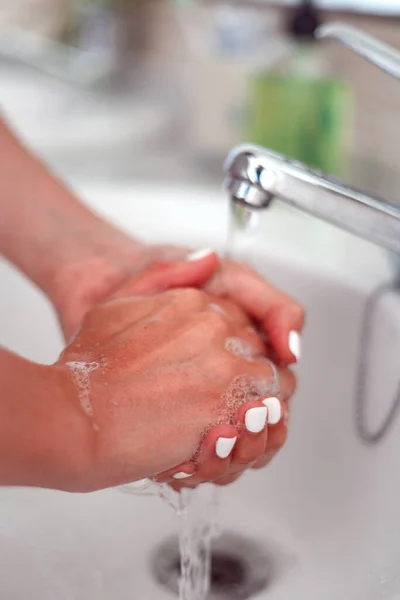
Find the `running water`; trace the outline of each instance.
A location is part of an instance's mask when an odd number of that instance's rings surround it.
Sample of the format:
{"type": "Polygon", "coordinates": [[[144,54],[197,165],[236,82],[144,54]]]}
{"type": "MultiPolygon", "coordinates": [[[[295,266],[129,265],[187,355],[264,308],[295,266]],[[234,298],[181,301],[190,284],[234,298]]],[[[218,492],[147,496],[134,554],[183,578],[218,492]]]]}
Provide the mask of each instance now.
{"type": "Polygon", "coordinates": [[[225,256],[230,259],[241,258],[248,253],[249,249],[254,246],[254,238],[260,228],[260,211],[252,210],[233,201],[230,206],[227,238],[225,252],[225,256]]]}
{"type": "MultiPolygon", "coordinates": [[[[210,485],[202,485],[195,489],[183,489],[179,494],[166,484],[157,485],[158,493],[161,498],[171,506],[178,516],[180,524],[179,531],[179,541],[181,568],[181,575],[179,589],[179,600],[206,600],[210,592],[211,574],[212,540],[218,536],[218,510],[220,495],[220,488],[210,485]]],[[[231,206],[231,210],[225,256],[232,258],[236,257],[248,248],[254,229],[259,225],[259,214],[236,204],[231,206]]],[[[237,343],[230,341],[230,351],[237,351],[237,343]]],[[[230,403],[236,398],[232,390],[228,390],[229,399],[230,403]]],[[[141,493],[133,488],[129,489],[134,493],[141,493]]],[[[130,486],[124,486],[126,492],[130,486]]]]}
{"type": "Polygon", "coordinates": [[[216,486],[202,486],[194,490],[184,489],[179,494],[175,492],[167,485],[162,485],[159,490],[160,497],[168,503],[175,510],[180,522],[179,535],[179,542],[181,565],[181,575],[179,587],[179,600],[205,600],[208,596],[210,589],[210,584],[212,541],[218,534],[218,510],[220,491],[216,486]]]}
{"type": "MultiPolygon", "coordinates": [[[[211,582],[211,572],[212,540],[218,536],[218,511],[220,495],[220,489],[215,486],[199,486],[196,490],[184,489],[178,494],[167,485],[161,485],[159,489],[159,495],[164,500],[175,510],[180,522],[179,535],[179,542],[181,566],[181,574],[179,590],[179,600],[206,600],[209,594],[211,582]]],[[[232,204],[230,214],[225,254],[229,258],[237,257],[248,248],[251,242],[252,236],[259,223],[259,214],[237,204],[232,204]]]]}

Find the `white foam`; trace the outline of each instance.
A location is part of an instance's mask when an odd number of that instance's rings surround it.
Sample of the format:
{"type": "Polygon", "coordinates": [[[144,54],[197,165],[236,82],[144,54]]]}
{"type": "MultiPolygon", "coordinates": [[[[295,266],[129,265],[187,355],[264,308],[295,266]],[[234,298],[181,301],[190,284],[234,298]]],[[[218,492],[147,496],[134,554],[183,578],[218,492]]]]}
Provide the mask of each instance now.
{"type": "Polygon", "coordinates": [[[256,356],[256,352],[252,345],[246,341],[236,337],[232,337],[227,340],[224,346],[226,350],[230,352],[234,355],[242,358],[249,361],[253,361],[256,356]]]}
{"type": "Polygon", "coordinates": [[[222,402],[221,411],[228,410],[232,418],[236,419],[236,412],[243,403],[256,401],[275,394],[276,385],[274,377],[268,378],[256,378],[252,376],[242,375],[235,378],[231,383],[221,398],[222,402]]]}
{"type": "Polygon", "coordinates": [[[88,416],[93,417],[94,413],[90,397],[91,389],[89,374],[99,368],[100,364],[97,362],[88,363],[84,362],[73,361],[65,363],[71,371],[78,393],[81,405],[84,411],[88,416]]]}

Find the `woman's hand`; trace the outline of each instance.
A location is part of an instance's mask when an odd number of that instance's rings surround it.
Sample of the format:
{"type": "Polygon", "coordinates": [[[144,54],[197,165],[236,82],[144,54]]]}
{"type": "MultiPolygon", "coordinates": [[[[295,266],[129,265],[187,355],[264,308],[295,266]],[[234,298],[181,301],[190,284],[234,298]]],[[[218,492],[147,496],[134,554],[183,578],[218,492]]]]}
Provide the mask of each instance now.
{"type": "MultiPolygon", "coordinates": [[[[255,461],[264,460],[265,452],[281,444],[285,435],[284,428],[276,437],[273,432],[278,420],[284,422],[285,405],[275,398],[278,383],[274,367],[265,358],[265,346],[242,311],[227,300],[222,300],[201,290],[180,288],[150,295],[144,291],[152,279],[178,282],[183,274],[179,263],[168,268],[152,270],[137,280],[134,296],[129,283],[106,301],[100,303],[87,314],[78,335],[65,350],[56,366],[64,369],[76,389],[75,403],[86,416],[90,440],[90,466],[76,478],[76,490],[85,491],[131,482],[146,477],[159,477],[163,480],[200,482],[234,477],[237,472],[255,461]]],[[[285,397],[293,392],[294,378],[286,368],[280,371],[280,387],[285,397]]]]}
{"type": "MultiPolygon", "coordinates": [[[[243,472],[249,468],[259,469],[268,464],[284,444],[287,436],[287,425],[289,413],[289,401],[295,390],[296,381],[293,375],[287,368],[282,379],[272,360],[276,354],[263,342],[263,351],[266,355],[274,372],[274,383],[272,391],[275,395],[266,401],[268,430],[264,454],[253,462],[244,460],[244,456],[237,447],[228,469],[217,470],[221,465],[213,464],[218,475],[213,481],[219,485],[226,485],[238,479],[243,472]]],[[[192,283],[208,277],[210,270],[215,271],[215,262],[217,258],[214,252],[199,260],[186,262],[157,263],[146,269],[139,276],[128,281],[126,285],[117,292],[118,295],[124,297],[141,293],[151,293],[155,291],[192,283]]],[[[210,468],[215,457],[204,451],[201,457],[201,462],[195,476],[187,477],[183,475],[194,472],[189,464],[181,473],[181,477],[176,480],[177,474],[165,473],[158,477],[159,482],[169,482],[177,489],[184,487],[193,487],[205,481],[209,481],[210,468]],[[171,480],[172,474],[176,478],[171,480]]],[[[243,421],[250,405],[245,404],[240,420],[241,426],[241,444],[247,453],[250,447],[254,447],[254,436],[246,430],[243,421]]],[[[235,342],[228,344],[230,350],[236,352],[242,352],[245,358],[251,358],[252,353],[245,345],[235,342]]],[[[242,310],[228,302],[230,309],[229,313],[231,318],[238,318],[240,322],[248,319],[242,310]]],[[[223,311],[224,300],[219,299],[211,305],[215,310],[223,311]]],[[[261,409],[252,413],[262,419],[265,415],[261,409]]],[[[210,439],[211,446],[215,441],[211,434],[210,439]]],[[[256,332],[253,328],[249,326],[250,331],[256,332]]]]}
{"type": "MultiPolygon", "coordinates": [[[[262,414],[270,421],[279,404],[263,406],[274,367],[263,359],[266,352],[285,365],[295,361],[299,353],[299,333],[303,319],[303,309],[246,267],[230,261],[219,261],[215,253],[193,262],[182,261],[183,250],[142,246],[85,208],[64,185],[22,147],[5,126],[0,124],[1,188],[0,252],[41,288],[55,305],[68,340],[79,329],[78,335],[55,367],[33,366],[7,354],[0,379],[5,383],[2,422],[9,435],[3,435],[4,481],[47,486],[52,471],[55,487],[95,489],[166,470],[194,465],[198,480],[235,476],[220,465],[243,465],[266,449],[266,426],[255,432],[254,423],[262,424],[262,414]],[[239,397],[233,396],[230,386],[239,382],[243,388],[239,397]],[[268,349],[249,323],[266,336],[268,349]],[[139,284],[147,290],[145,297],[137,297],[139,284]],[[214,449],[225,455],[230,446],[230,456],[215,458],[214,449]],[[242,355],[238,352],[235,338],[239,338],[242,355]],[[65,483],[69,469],[73,483],[65,483]],[[251,445],[246,442],[247,434],[253,436],[251,445]],[[204,288],[204,292],[183,288],[204,288]],[[61,452],[53,452],[55,442],[61,452]],[[82,428],[91,434],[83,437],[82,428]],[[74,381],[75,393],[69,392],[74,381]],[[29,369],[31,378],[24,376],[29,369]]],[[[281,371],[281,390],[291,390],[294,380],[286,370],[281,371]]]]}
{"type": "MultiPolygon", "coordinates": [[[[156,272],[169,270],[174,263],[181,265],[182,277],[174,286],[201,288],[221,298],[227,298],[242,308],[256,327],[263,333],[271,355],[277,363],[290,364],[296,362],[300,357],[300,334],[304,321],[304,309],[300,304],[263,279],[254,271],[246,265],[233,261],[219,258],[212,251],[190,254],[186,249],[170,246],[158,246],[142,247],[141,252],[133,242],[129,251],[129,243],[125,238],[123,260],[93,261],[71,265],[59,273],[54,288],[53,298],[66,336],[68,340],[79,326],[85,314],[99,302],[121,288],[134,290],[137,282],[144,272],[147,278],[149,269],[154,268],[156,272]],[[200,275],[198,266],[194,267],[193,263],[201,263],[200,275]]],[[[161,289],[168,289],[168,282],[156,277],[152,290],[156,293],[161,289]]]]}

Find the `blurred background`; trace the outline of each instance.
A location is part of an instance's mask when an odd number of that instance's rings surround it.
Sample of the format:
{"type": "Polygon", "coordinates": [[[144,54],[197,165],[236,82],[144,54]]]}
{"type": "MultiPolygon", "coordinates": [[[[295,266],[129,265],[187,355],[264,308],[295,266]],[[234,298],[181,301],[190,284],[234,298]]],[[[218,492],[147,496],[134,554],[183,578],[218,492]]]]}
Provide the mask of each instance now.
{"type": "Polygon", "coordinates": [[[127,0],[2,0],[0,8],[0,109],[27,143],[67,180],[126,181],[139,178],[167,183],[177,181],[221,185],[223,160],[233,145],[245,141],[262,144],[341,177],[352,183],[396,201],[400,187],[400,85],[339,45],[312,41],[315,27],[322,22],[341,20],[400,48],[400,0],[320,0],[316,2],[275,1],[127,0]]]}

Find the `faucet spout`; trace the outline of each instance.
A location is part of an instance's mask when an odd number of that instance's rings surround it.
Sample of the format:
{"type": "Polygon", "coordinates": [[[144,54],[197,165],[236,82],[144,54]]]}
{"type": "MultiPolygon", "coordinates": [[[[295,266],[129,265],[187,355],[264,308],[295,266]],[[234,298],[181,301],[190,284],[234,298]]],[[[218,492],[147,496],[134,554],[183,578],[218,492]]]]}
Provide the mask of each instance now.
{"type": "Polygon", "coordinates": [[[332,39],[337,41],[354,52],[396,79],[400,79],[400,52],[392,47],[359,30],[350,26],[339,23],[327,23],[320,26],[316,32],[316,37],[320,39],[332,39]]]}
{"type": "Polygon", "coordinates": [[[228,157],[225,166],[225,185],[230,194],[232,201],[251,209],[265,209],[269,207],[274,198],[359,236],[395,253],[400,254],[400,207],[374,197],[354,188],[347,186],[337,179],[328,176],[301,163],[260,147],[252,145],[242,145],[233,150],[228,157]]]}
{"type": "MultiPolygon", "coordinates": [[[[269,150],[253,145],[243,145],[234,149],[228,157],[225,166],[226,179],[225,183],[235,206],[243,206],[250,210],[267,208],[275,198],[370,241],[396,254],[400,254],[400,205],[395,205],[348,186],[339,180],[269,150]]],[[[385,72],[400,79],[400,52],[372,37],[351,27],[337,23],[321,25],[317,31],[317,37],[335,39],[385,72]]]]}

